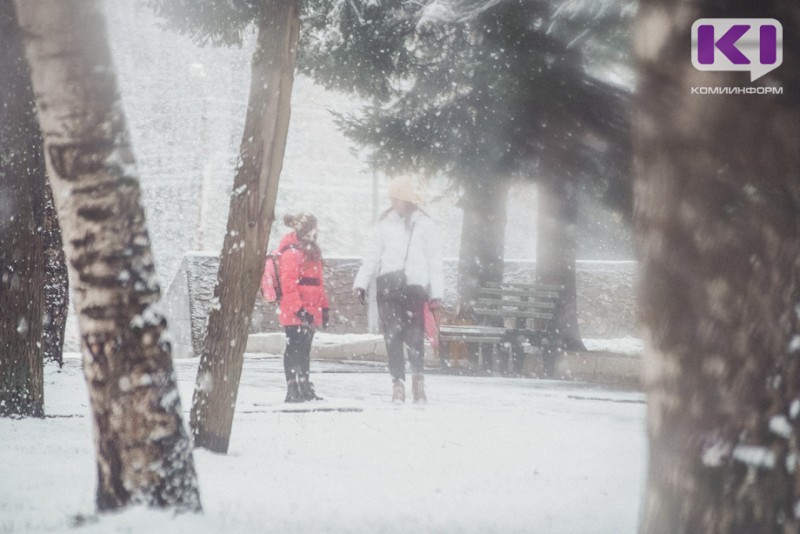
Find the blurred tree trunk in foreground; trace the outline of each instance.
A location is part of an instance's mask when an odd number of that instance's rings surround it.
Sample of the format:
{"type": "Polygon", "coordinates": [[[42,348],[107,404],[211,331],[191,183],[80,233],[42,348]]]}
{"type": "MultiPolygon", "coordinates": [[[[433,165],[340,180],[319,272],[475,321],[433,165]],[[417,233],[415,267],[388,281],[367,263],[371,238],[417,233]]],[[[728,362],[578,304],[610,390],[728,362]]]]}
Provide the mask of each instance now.
{"type": "Polygon", "coordinates": [[[17,24],[13,0],[0,0],[0,128],[0,416],[43,416],[43,364],[41,339],[44,263],[42,234],[37,231],[37,222],[34,214],[37,203],[41,204],[46,175],[41,152],[41,138],[38,131],[28,68],[25,59],[22,33],[17,24]]]}
{"type": "Polygon", "coordinates": [[[189,438],[183,426],[169,343],[163,337],[167,322],[154,308],[161,295],[156,280],[133,155],[117,89],[99,0],[16,0],[17,15],[23,31],[44,144],[44,153],[63,233],[81,335],[84,364],[93,417],[98,472],[97,505],[102,512],[135,503],[193,511],[201,509],[189,438]]]}
{"type": "Polygon", "coordinates": [[[284,154],[290,115],[290,101],[294,75],[299,27],[299,1],[268,0],[259,21],[257,43],[252,62],[252,74],[248,108],[230,206],[227,229],[222,249],[213,306],[210,312],[200,360],[191,413],[191,425],[195,446],[225,453],[228,448],[251,316],[263,271],[284,154]]]}
{"type": "Polygon", "coordinates": [[[647,347],[646,376],[650,454],[642,533],[795,533],[800,531],[800,335],[800,67],[799,63],[800,5],[777,0],[754,3],[741,0],[681,2],[643,0],[634,41],[641,74],[637,107],[635,213],[641,259],[640,310],[647,347]],[[752,84],[745,73],[697,72],[690,63],[690,29],[695,19],[712,14],[719,17],[774,17],[784,24],[784,64],[752,84]],[[782,86],[783,95],[692,95],[692,86],[782,86]]]}

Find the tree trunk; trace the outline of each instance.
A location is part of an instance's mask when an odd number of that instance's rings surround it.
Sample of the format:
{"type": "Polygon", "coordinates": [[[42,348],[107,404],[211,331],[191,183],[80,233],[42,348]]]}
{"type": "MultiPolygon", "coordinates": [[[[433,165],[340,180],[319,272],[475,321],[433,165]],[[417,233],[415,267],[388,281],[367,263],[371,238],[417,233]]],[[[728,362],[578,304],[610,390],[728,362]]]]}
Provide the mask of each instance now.
{"type": "Polygon", "coordinates": [[[0,355],[0,416],[43,416],[43,363],[40,339],[42,331],[42,291],[44,272],[43,243],[34,214],[45,179],[45,169],[41,154],[41,141],[32,104],[33,98],[27,65],[25,61],[23,36],[17,25],[14,4],[9,0],[0,0],[0,82],[0,355]]]}
{"type": "Polygon", "coordinates": [[[463,317],[471,317],[479,287],[489,281],[496,282],[502,281],[504,268],[504,251],[507,214],[507,202],[510,185],[509,180],[471,180],[464,180],[464,193],[462,198],[463,218],[460,243],[458,277],[458,314],[463,317]]]}
{"type": "MultiPolygon", "coordinates": [[[[40,192],[37,196],[34,213],[37,223],[37,231],[43,241],[44,254],[43,311],[42,352],[45,360],[57,362],[59,366],[63,365],[63,352],[65,328],[69,307],[69,286],[68,273],[61,232],[50,184],[46,179],[46,173],[42,154],[42,179],[40,183],[40,192]]],[[[36,134],[41,144],[41,134],[36,123],[36,134]]]]}
{"type": "Polygon", "coordinates": [[[649,456],[648,479],[641,529],[644,533],[704,532],[713,533],[795,533],[800,531],[800,418],[800,143],[800,43],[788,37],[800,35],[800,8],[796,3],[771,0],[761,2],[727,1],[671,2],[648,0],[640,8],[635,43],[642,77],[637,101],[635,215],[641,265],[639,305],[646,348],[649,456]],[[700,73],[690,66],[690,29],[692,21],[712,12],[718,17],[773,17],[784,24],[786,63],[752,85],[745,73],[700,73]],[[768,86],[783,87],[784,95],[692,95],[691,86],[768,86]]]}
{"type": "Polygon", "coordinates": [[[165,337],[166,322],[153,306],[160,299],[135,167],[106,37],[105,23],[97,0],[16,0],[17,15],[24,34],[49,174],[64,239],[82,342],[83,363],[92,409],[98,470],[97,505],[102,512],[134,503],[199,511],[199,494],[189,440],[182,423],[179,397],[172,365],[169,343],[165,337]]]}
{"type": "Polygon", "coordinates": [[[252,76],[248,109],[230,208],[227,228],[220,260],[214,306],[209,314],[207,331],[203,344],[191,414],[191,424],[195,446],[223,453],[227,453],[251,315],[264,265],[282,165],[290,115],[290,99],[292,89],[299,24],[299,6],[297,0],[269,0],[265,9],[266,17],[260,21],[257,44],[252,63],[252,76]]]}
{"type": "Polygon", "coordinates": [[[537,252],[536,271],[538,283],[563,286],[561,305],[556,309],[555,330],[559,335],[564,348],[568,350],[586,351],[580,335],[577,317],[577,299],[575,262],[577,243],[578,190],[574,181],[567,178],[561,179],[544,179],[539,182],[538,191],[537,232],[537,252]]]}

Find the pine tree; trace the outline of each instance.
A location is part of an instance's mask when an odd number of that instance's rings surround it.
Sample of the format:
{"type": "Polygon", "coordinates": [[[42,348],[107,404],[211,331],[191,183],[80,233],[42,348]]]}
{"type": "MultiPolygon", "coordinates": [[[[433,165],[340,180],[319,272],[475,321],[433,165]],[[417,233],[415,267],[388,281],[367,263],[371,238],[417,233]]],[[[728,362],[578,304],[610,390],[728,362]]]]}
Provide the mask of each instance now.
{"type": "Polygon", "coordinates": [[[540,248],[550,250],[557,246],[561,254],[538,254],[537,272],[540,282],[565,285],[567,305],[561,309],[560,328],[570,347],[583,348],[577,328],[574,261],[577,190],[588,182],[593,189],[622,191],[613,196],[623,204],[627,196],[624,168],[627,157],[627,90],[610,85],[586,70],[587,57],[599,56],[608,66],[627,59],[620,49],[621,25],[630,12],[618,8],[629,3],[598,2],[568,2],[558,8],[548,1],[509,0],[493,2],[433,2],[426,5],[389,2],[340,2],[321,0],[309,3],[311,31],[305,33],[300,54],[302,69],[327,85],[357,92],[373,102],[359,114],[339,117],[346,133],[360,144],[372,148],[372,164],[391,173],[411,169],[424,174],[442,174],[452,178],[461,190],[464,213],[459,272],[460,308],[470,310],[477,286],[502,279],[506,192],[512,178],[535,179],[540,185],[543,217],[549,214],[558,218],[540,225],[540,248]],[[383,75],[380,86],[368,81],[375,75],[383,75]],[[383,53],[378,63],[374,49],[383,53]]]}

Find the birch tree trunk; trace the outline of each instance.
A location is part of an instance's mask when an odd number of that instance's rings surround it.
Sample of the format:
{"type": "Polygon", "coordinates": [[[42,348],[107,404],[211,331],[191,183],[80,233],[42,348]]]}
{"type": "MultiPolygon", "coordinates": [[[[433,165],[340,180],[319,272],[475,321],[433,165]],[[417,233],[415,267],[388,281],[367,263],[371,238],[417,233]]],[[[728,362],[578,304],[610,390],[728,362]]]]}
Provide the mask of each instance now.
{"type": "Polygon", "coordinates": [[[637,105],[635,215],[641,265],[639,305],[646,346],[646,377],[650,455],[642,533],[795,533],[800,531],[800,333],[800,67],[799,63],[800,7],[796,2],[694,1],[645,0],[641,4],[634,43],[641,74],[637,105]],[[717,17],[773,17],[784,24],[784,65],[751,85],[748,74],[699,72],[690,65],[690,29],[694,20],[712,13],[717,17]],[[783,86],[783,95],[698,95],[690,93],[693,86],[765,86],[783,86]]]}
{"type": "Polygon", "coordinates": [[[181,510],[200,510],[199,494],[189,440],[182,423],[179,398],[168,343],[165,337],[166,321],[154,307],[160,297],[141,201],[135,164],[117,89],[99,0],[15,0],[18,18],[23,30],[44,144],[44,151],[63,234],[81,335],[83,358],[93,418],[98,472],[97,505],[102,512],[132,504],[171,507],[181,510]]]}
{"type": "Polygon", "coordinates": [[[0,0],[0,121],[0,416],[43,416],[43,363],[41,343],[44,264],[42,235],[38,231],[34,212],[45,184],[45,171],[41,153],[41,141],[32,104],[33,99],[22,34],[17,24],[13,0],[0,0]]]}
{"type": "Polygon", "coordinates": [[[564,287],[561,298],[561,306],[556,310],[555,327],[565,348],[569,350],[586,351],[581,338],[577,317],[577,302],[576,265],[578,198],[577,186],[572,179],[561,178],[539,180],[538,190],[537,229],[537,257],[536,266],[537,282],[545,284],[559,285],[564,287]]]}
{"type": "Polygon", "coordinates": [[[264,19],[260,21],[256,48],[252,62],[252,75],[248,108],[226,232],[220,262],[214,299],[216,304],[210,311],[198,372],[191,414],[191,424],[195,446],[225,453],[228,449],[247,336],[253,308],[264,266],[269,234],[272,223],[290,116],[290,104],[299,28],[299,2],[295,0],[267,0],[264,19]]]}

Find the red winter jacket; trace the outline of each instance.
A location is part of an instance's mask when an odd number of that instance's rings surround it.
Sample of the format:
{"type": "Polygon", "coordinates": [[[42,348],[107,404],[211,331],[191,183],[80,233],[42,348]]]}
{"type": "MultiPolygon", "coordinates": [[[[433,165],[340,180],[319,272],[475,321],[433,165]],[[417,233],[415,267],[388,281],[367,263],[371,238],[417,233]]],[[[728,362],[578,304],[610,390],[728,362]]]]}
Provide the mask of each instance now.
{"type": "Polygon", "coordinates": [[[278,249],[282,251],[279,262],[279,270],[282,295],[280,305],[279,323],[283,326],[295,326],[304,324],[296,314],[302,307],[313,316],[313,325],[319,327],[322,323],[322,310],[329,307],[327,296],[324,289],[323,280],[323,265],[321,260],[309,260],[301,248],[286,248],[300,243],[293,231],[282,239],[278,249]]]}

